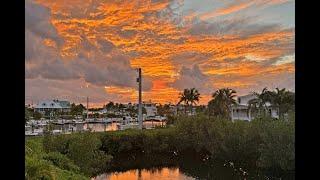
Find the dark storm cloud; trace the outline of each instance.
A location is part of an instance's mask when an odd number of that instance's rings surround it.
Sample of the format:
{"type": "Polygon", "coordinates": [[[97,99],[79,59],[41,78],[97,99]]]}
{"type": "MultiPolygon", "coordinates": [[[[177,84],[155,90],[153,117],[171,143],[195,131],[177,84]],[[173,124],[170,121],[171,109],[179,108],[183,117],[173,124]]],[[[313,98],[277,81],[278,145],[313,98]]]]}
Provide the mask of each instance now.
{"type": "MultiPolygon", "coordinates": [[[[137,74],[135,70],[131,68],[129,58],[122,54],[116,48],[112,42],[104,39],[99,39],[96,44],[92,43],[86,36],[82,35],[80,37],[78,56],[72,60],[63,60],[58,47],[50,47],[45,45],[43,41],[48,38],[54,41],[58,44],[62,42],[54,26],[50,22],[50,9],[34,3],[30,1],[26,1],[25,10],[26,8],[26,20],[25,41],[26,45],[25,54],[26,65],[25,72],[26,79],[34,79],[40,77],[53,80],[67,80],[84,78],[88,82],[102,87],[107,86],[136,87],[136,78],[137,74]],[[88,52],[90,56],[87,55],[88,52]]],[[[151,88],[151,84],[150,80],[146,79],[144,81],[144,90],[148,90],[151,88]]]]}
{"type": "Polygon", "coordinates": [[[25,0],[25,29],[41,37],[42,38],[48,38],[53,40],[59,45],[63,44],[63,39],[59,36],[55,27],[51,24],[50,20],[51,14],[50,9],[47,8],[38,4],[33,3],[31,0],[27,0],[26,2],[25,0]]]}

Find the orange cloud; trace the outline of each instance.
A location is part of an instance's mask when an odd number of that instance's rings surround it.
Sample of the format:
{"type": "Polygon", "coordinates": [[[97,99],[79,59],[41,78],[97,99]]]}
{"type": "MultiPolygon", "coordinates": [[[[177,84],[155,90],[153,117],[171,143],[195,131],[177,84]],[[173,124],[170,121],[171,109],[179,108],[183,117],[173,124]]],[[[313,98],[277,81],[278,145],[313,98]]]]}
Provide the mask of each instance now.
{"type": "MultiPolygon", "coordinates": [[[[102,39],[111,42],[119,52],[126,54],[130,59],[131,68],[141,67],[143,71],[143,76],[151,79],[153,85],[150,91],[143,92],[144,99],[162,103],[177,102],[179,91],[169,85],[178,78],[178,73],[182,65],[192,60],[186,59],[180,60],[181,64],[173,63],[172,57],[177,54],[192,52],[205,55],[208,59],[204,61],[193,60],[193,63],[198,63],[204,74],[213,77],[217,75],[223,76],[256,77],[257,73],[278,74],[285,72],[294,73],[294,64],[284,64],[277,66],[264,66],[259,62],[254,62],[244,58],[250,56],[265,61],[285,55],[293,51],[294,32],[290,30],[269,31],[245,36],[241,36],[237,34],[218,34],[193,35],[188,32],[188,27],[178,26],[168,14],[170,1],[161,1],[156,3],[147,0],[141,1],[136,0],[130,1],[98,1],[94,4],[90,1],[37,0],[38,2],[50,8],[53,14],[51,22],[57,29],[59,35],[63,37],[64,43],[60,50],[62,57],[66,59],[71,59],[77,56],[80,52],[86,52],[90,58],[102,54],[98,48],[93,52],[81,46],[81,36],[85,37],[92,46],[98,47],[98,41],[102,39]],[[227,59],[243,59],[233,63],[227,59]]],[[[203,20],[240,11],[258,3],[254,1],[242,1],[214,11],[200,15],[199,19],[203,20]]],[[[224,79],[211,78],[207,80],[216,87],[250,88],[256,84],[256,79],[247,80],[241,79],[232,79],[226,83],[224,79]]],[[[135,88],[116,87],[112,85],[105,88],[106,93],[118,95],[120,101],[136,101],[138,96],[135,88]]],[[[205,103],[210,99],[210,95],[204,93],[200,103],[205,103]]],[[[272,4],[286,2],[282,1],[262,1],[272,4]]],[[[43,42],[49,46],[54,45],[49,41],[43,42]]]]}

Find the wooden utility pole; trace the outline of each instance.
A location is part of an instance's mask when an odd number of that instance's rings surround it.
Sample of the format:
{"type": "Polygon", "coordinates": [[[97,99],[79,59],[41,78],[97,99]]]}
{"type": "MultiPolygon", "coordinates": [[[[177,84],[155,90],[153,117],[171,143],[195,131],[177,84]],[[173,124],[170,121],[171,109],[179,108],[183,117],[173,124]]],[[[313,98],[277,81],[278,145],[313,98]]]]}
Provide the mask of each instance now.
{"type": "Polygon", "coordinates": [[[87,118],[88,120],[89,107],[89,97],[87,97],[87,118]]]}
{"type": "Polygon", "coordinates": [[[139,89],[138,94],[139,92],[138,96],[139,94],[138,103],[138,115],[139,129],[142,129],[143,125],[142,110],[142,83],[141,68],[138,68],[138,73],[139,73],[137,81],[138,81],[139,85],[139,89]]]}

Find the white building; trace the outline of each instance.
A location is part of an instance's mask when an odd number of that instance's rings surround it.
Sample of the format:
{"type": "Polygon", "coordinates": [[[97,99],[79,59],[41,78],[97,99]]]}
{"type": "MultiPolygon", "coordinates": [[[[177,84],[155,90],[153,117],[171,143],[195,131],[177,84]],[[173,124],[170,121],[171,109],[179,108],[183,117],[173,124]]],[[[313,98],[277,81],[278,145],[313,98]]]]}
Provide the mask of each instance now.
{"type": "Polygon", "coordinates": [[[196,115],[196,107],[193,106],[192,109],[190,106],[182,105],[184,104],[179,104],[177,105],[176,106],[176,110],[177,114],[184,114],[190,116],[196,115]]]}
{"type": "Polygon", "coordinates": [[[109,111],[105,108],[103,109],[98,111],[97,113],[102,114],[106,114],[110,112],[111,111],[109,111]]]}
{"type": "MultiPolygon", "coordinates": [[[[232,120],[246,120],[250,121],[255,118],[255,115],[249,110],[248,106],[248,102],[257,97],[254,95],[251,94],[247,95],[238,97],[237,101],[237,105],[233,105],[231,108],[231,116],[232,120]]],[[[268,111],[269,115],[274,118],[279,118],[278,112],[278,108],[272,107],[270,103],[267,103],[268,111]]]]}
{"type": "Polygon", "coordinates": [[[59,112],[70,112],[71,108],[70,102],[68,101],[50,100],[43,100],[45,101],[40,101],[34,108],[34,110],[43,114],[50,112],[54,112],[52,111],[59,112]]]}
{"type": "Polygon", "coordinates": [[[149,102],[145,102],[144,101],[143,106],[146,110],[146,113],[147,117],[154,116],[156,116],[157,112],[156,104],[149,102]]]}

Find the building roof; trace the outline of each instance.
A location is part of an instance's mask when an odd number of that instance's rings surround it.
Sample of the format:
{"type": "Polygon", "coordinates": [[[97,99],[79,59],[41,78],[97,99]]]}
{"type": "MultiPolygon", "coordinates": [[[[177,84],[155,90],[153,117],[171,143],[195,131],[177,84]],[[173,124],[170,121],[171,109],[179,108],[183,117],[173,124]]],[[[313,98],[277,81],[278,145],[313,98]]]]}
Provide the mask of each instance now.
{"type": "Polygon", "coordinates": [[[256,98],[256,95],[252,94],[247,94],[249,95],[239,96],[237,99],[237,103],[241,105],[248,105],[248,102],[253,99],[256,98]]]}
{"type": "Polygon", "coordinates": [[[35,107],[35,109],[44,108],[57,109],[70,108],[70,102],[66,101],[52,100],[43,100],[45,101],[40,101],[35,107]]]}
{"type": "Polygon", "coordinates": [[[68,101],[55,101],[59,103],[62,108],[69,108],[70,106],[70,102],[68,101]]]}

